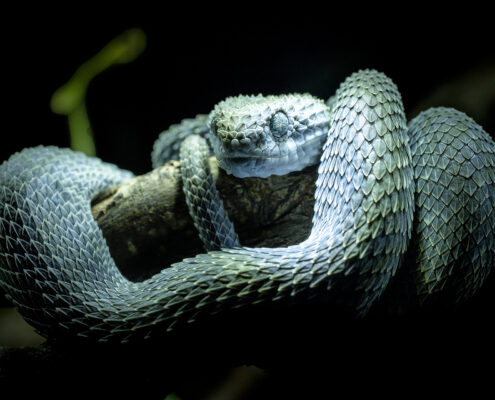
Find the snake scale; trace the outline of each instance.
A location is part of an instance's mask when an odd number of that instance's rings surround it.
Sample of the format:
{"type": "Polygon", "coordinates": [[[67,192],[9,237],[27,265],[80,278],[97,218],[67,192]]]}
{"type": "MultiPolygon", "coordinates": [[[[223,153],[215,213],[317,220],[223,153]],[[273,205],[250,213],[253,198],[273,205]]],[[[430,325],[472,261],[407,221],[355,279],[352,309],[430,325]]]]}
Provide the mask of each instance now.
{"type": "Polygon", "coordinates": [[[453,304],[474,294],[489,272],[495,257],[495,144],[479,125],[464,114],[453,109],[439,108],[424,111],[407,125],[401,97],[394,83],[382,73],[365,69],[349,76],[327,104],[309,95],[263,96],[241,96],[223,101],[198,125],[188,122],[194,128],[208,120],[210,140],[220,166],[236,176],[267,176],[301,169],[320,160],[316,185],[313,224],[309,237],[301,243],[284,248],[247,248],[238,246],[230,227],[226,227],[220,242],[230,239],[233,247],[201,254],[174,264],[144,282],[131,282],[123,277],[112,258],[100,229],[91,215],[90,200],[105,189],[131,178],[132,174],[104,162],[67,149],[43,146],[22,150],[0,166],[0,286],[25,319],[46,337],[80,337],[102,341],[123,342],[161,336],[216,313],[252,305],[283,307],[288,304],[318,302],[341,306],[365,316],[396,274],[408,249],[417,261],[408,273],[415,290],[412,300],[419,303],[441,301],[453,304]]]}

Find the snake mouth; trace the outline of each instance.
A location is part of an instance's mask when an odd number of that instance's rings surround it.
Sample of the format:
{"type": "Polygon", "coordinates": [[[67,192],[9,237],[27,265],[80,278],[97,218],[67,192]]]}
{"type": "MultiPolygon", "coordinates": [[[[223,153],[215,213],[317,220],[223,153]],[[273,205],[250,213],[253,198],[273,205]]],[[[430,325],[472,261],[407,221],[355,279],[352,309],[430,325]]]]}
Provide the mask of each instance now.
{"type": "Polygon", "coordinates": [[[226,157],[217,157],[217,161],[220,167],[230,174],[240,178],[251,177],[266,177],[272,174],[264,171],[262,166],[269,162],[270,157],[256,157],[240,156],[230,155],[226,157]]]}
{"type": "Polygon", "coordinates": [[[318,163],[326,135],[323,134],[323,130],[318,130],[307,136],[302,140],[295,141],[295,140],[285,142],[282,146],[278,144],[266,149],[253,148],[244,150],[235,150],[224,144],[215,136],[210,137],[210,141],[214,150],[219,166],[229,174],[233,175],[240,178],[251,177],[258,177],[265,178],[272,175],[284,175],[295,171],[299,171],[310,165],[313,165],[318,163]]]}
{"type": "Polygon", "coordinates": [[[285,175],[289,173],[302,170],[309,165],[313,165],[317,163],[319,159],[320,153],[316,152],[311,155],[307,154],[302,160],[296,152],[295,152],[280,156],[244,156],[230,155],[226,157],[217,157],[217,161],[220,167],[230,174],[240,178],[253,177],[266,178],[272,175],[285,175]]]}
{"type": "Polygon", "coordinates": [[[279,160],[285,158],[289,155],[287,154],[288,155],[270,156],[257,156],[237,155],[232,155],[224,157],[222,158],[230,161],[241,162],[247,162],[250,160],[270,160],[268,159],[279,160]]]}

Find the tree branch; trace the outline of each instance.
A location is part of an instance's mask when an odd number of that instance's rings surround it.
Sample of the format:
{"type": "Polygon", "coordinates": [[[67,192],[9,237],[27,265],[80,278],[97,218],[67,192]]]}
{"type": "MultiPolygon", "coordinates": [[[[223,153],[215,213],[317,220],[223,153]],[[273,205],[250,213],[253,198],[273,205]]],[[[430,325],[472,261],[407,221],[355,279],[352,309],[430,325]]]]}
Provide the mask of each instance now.
{"type": "MultiPolygon", "coordinates": [[[[179,161],[172,161],[164,166],[127,182],[93,200],[92,209],[93,215],[102,230],[118,266],[129,279],[141,280],[157,272],[172,263],[204,251],[192,221],[189,215],[182,190],[179,161]]],[[[308,168],[303,171],[284,176],[273,176],[266,179],[256,178],[239,179],[225,173],[219,169],[213,156],[210,160],[211,170],[227,211],[234,224],[243,245],[277,247],[298,243],[307,238],[311,228],[317,167],[308,168]]]]}

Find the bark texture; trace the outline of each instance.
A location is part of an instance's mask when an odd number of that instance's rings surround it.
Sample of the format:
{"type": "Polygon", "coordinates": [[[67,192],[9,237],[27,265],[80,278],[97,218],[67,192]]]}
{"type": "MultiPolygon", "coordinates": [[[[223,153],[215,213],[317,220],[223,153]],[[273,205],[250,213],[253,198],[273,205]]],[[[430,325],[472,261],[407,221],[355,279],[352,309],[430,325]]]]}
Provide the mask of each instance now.
{"type": "MultiPolygon", "coordinates": [[[[129,279],[142,280],[157,272],[172,263],[204,251],[193,223],[189,215],[182,190],[179,161],[172,162],[125,183],[94,199],[92,206],[93,215],[103,232],[117,265],[129,279]]],[[[317,167],[308,168],[302,171],[283,176],[273,176],[266,179],[256,178],[239,179],[225,173],[217,167],[215,158],[210,158],[210,165],[217,187],[224,201],[225,207],[239,235],[242,245],[276,247],[299,243],[305,239],[311,230],[317,167]]]]}

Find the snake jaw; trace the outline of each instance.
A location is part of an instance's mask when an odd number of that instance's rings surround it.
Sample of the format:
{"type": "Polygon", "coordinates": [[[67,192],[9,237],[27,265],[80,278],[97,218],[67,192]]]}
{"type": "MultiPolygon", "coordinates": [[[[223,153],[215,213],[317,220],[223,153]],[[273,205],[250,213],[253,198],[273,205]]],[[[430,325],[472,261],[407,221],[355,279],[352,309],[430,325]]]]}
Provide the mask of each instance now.
{"type": "Polygon", "coordinates": [[[259,151],[254,150],[249,154],[241,152],[231,152],[230,154],[217,149],[221,145],[216,137],[210,137],[210,141],[217,156],[217,161],[220,167],[230,174],[240,178],[251,177],[255,177],[266,178],[272,175],[284,175],[291,172],[299,171],[308,166],[317,164],[321,155],[321,149],[326,139],[326,133],[315,134],[315,135],[305,143],[298,146],[295,145],[294,140],[289,142],[283,152],[277,146],[277,152],[272,150],[272,155],[268,156],[259,151]]]}
{"type": "Polygon", "coordinates": [[[218,104],[209,116],[209,123],[211,132],[210,141],[219,164],[226,172],[238,177],[267,177],[273,175],[282,175],[303,169],[318,162],[322,146],[327,136],[330,120],[329,108],[320,100],[306,94],[294,94],[278,96],[241,96],[228,98],[218,104]]]}

